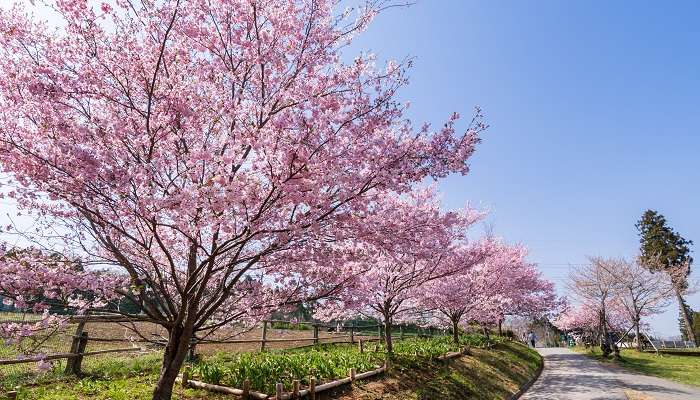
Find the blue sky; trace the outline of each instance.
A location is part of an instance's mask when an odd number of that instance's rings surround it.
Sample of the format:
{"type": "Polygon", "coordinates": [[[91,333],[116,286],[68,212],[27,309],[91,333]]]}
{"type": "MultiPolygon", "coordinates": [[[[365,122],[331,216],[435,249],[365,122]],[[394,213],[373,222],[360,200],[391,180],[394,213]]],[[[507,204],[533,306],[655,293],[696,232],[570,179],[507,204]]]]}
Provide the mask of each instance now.
{"type": "MultiPolygon", "coordinates": [[[[489,220],[497,234],[526,244],[546,276],[562,285],[571,264],[586,263],[586,256],[633,257],[639,246],[634,224],[645,209],[654,208],[666,216],[673,227],[686,237],[700,242],[700,216],[698,209],[700,162],[696,154],[700,148],[700,27],[697,23],[700,2],[653,2],[551,1],[477,1],[420,0],[412,7],[385,11],[352,48],[375,51],[380,59],[414,57],[410,86],[401,91],[401,98],[412,102],[411,117],[417,123],[427,120],[439,126],[453,110],[468,115],[475,104],[482,106],[491,127],[472,162],[472,171],[467,177],[451,177],[440,184],[446,207],[459,207],[467,201],[493,210],[489,220]]],[[[661,335],[678,335],[676,305],[652,322],[652,328],[661,335]]],[[[690,296],[690,305],[700,310],[700,295],[690,296]]],[[[699,263],[693,276],[700,277],[699,263]]]]}

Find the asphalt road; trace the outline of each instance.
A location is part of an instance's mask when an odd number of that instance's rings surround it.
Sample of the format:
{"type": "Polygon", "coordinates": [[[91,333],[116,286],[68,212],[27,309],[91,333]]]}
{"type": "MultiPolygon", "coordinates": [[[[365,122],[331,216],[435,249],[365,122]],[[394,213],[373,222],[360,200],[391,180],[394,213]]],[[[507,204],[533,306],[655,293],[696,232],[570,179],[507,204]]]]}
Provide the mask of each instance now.
{"type": "Polygon", "coordinates": [[[538,350],[545,360],[545,368],[538,380],[520,399],[525,400],[549,400],[554,399],[573,400],[700,400],[700,388],[695,388],[659,378],[641,375],[610,366],[606,366],[594,360],[565,348],[542,348],[538,350]]]}

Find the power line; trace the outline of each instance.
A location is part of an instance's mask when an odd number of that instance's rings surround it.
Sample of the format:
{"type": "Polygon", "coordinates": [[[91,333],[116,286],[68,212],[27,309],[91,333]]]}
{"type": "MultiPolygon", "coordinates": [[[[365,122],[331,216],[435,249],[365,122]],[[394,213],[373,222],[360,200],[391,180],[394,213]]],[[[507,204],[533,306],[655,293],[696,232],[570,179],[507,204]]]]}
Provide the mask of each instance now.
{"type": "Polygon", "coordinates": [[[538,265],[560,266],[586,266],[591,265],[593,264],[587,263],[535,263],[538,265]]]}

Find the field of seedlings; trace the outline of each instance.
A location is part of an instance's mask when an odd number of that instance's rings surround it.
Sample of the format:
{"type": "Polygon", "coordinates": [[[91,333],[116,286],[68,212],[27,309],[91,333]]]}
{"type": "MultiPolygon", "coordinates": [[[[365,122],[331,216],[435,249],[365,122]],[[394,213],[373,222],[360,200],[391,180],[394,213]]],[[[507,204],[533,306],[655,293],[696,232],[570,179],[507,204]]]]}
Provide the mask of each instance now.
{"type": "MultiPolygon", "coordinates": [[[[288,389],[293,381],[298,380],[302,386],[308,386],[312,376],[320,383],[331,381],[335,379],[347,377],[348,372],[352,367],[359,373],[377,368],[384,363],[387,357],[385,347],[380,343],[367,344],[364,351],[360,352],[359,346],[347,344],[325,344],[311,347],[259,353],[244,353],[240,354],[220,353],[195,364],[193,370],[193,378],[209,383],[237,388],[243,387],[243,383],[247,378],[250,382],[252,390],[263,393],[274,393],[276,383],[282,383],[288,389]]],[[[448,353],[460,351],[464,347],[485,346],[489,340],[479,335],[463,335],[459,344],[454,343],[450,336],[439,336],[427,338],[412,338],[395,341],[393,362],[403,368],[410,368],[435,359],[448,353]]]]}

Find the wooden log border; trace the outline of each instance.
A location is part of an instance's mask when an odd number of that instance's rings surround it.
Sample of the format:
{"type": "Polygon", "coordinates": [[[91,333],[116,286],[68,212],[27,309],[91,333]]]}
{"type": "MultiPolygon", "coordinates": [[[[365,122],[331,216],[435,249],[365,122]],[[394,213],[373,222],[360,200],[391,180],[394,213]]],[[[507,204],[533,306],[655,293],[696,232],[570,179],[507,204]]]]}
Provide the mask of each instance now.
{"type": "Polygon", "coordinates": [[[470,347],[466,347],[461,350],[457,352],[449,352],[444,355],[437,357],[437,360],[441,361],[445,361],[465,355],[466,355],[470,353],[470,347]]]}
{"type": "MultiPolygon", "coordinates": [[[[279,400],[290,400],[296,397],[300,398],[311,395],[311,397],[317,393],[350,383],[354,381],[368,378],[382,373],[386,371],[386,367],[382,366],[375,369],[354,375],[354,379],[350,376],[322,384],[311,385],[314,389],[309,388],[299,389],[297,397],[293,392],[282,392],[280,396],[275,395],[269,395],[252,391],[248,391],[248,396],[253,399],[258,400],[272,399],[279,400]]],[[[232,394],[240,396],[244,396],[244,390],[220,385],[211,384],[195,380],[188,379],[186,384],[193,388],[198,388],[221,393],[232,394]]],[[[351,376],[354,371],[350,371],[351,376]]],[[[277,388],[282,384],[277,384],[277,388]]]]}
{"type": "MultiPolygon", "coordinates": [[[[372,370],[356,374],[353,368],[349,373],[350,376],[322,384],[312,384],[311,388],[299,389],[297,384],[293,389],[293,392],[285,392],[281,389],[282,383],[276,383],[276,394],[272,395],[263,394],[258,392],[249,391],[248,394],[252,399],[264,399],[289,400],[303,397],[308,395],[314,399],[316,393],[331,389],[360,380],[365,379],[383,373],[387,370],[387,364],[372,370]]],[[[186,384],[194,388],[199,388],[216,392],[231,394],[242,396],[244,395],[244,390],[225,386],[210,384],[204,382],[188,379],[186,384]]],[[[470,353],[470,348],[466,347],[457,352],[450,352],[436,358],[438,361],[445,361],[466,355],[470,353]]],[[[509,399],[513,400],[517,398],[509,399]]]]}

